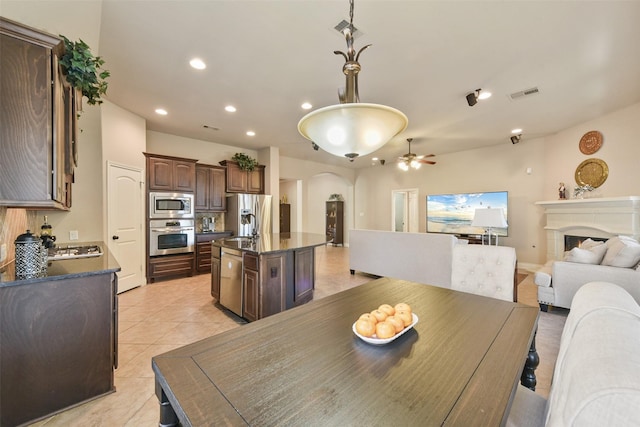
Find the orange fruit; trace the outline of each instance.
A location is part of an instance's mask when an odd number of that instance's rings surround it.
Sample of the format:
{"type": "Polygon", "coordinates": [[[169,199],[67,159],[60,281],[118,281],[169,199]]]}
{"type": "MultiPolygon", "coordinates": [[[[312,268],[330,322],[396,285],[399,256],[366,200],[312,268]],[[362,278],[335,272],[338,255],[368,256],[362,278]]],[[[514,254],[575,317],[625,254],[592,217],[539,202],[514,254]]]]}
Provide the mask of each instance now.
{"type": "Polygon", "coordinates": [[[387,316],[393,316],[395,312],[395,308],[388,304],[383,304],[378,307],[378,310],[383,312],[387,314],[387,316]]]}
{"type": "Polygon", "coordinates": [[[370,314],[373,316],[380,322],[384,321],[388,316],[385,312],[381,311],[376,309],[377,310],[373,310],[370,314]]]}
{"type": "Polygon", "coordinates": [[[401,318],[404,323],[405,327],[409,326],[413,321],[413,317],[411,313],[410,312],[401,310],[396,312],[395,317],[397,317],[401,318]]]}
{"type": "Polygon", "coordinates": [[[397,333],[401,332],[404,328],[405,327],[404,322],[400,317],[396,316],[390,316],[384,321],[393,324],[396,333],[397,333]]]}
{"type": "Polygon", "coordinates": [[[369,337],[373,336],[376,332],[376,324],[370,320],[364,319],[359,319],[356,323],[355,327],[357,332],[362,336],[369,337]]]}
{"type": "Polygon", "coordinates": [[[411,314],[412,310],[408,303],[399,303],[394,306],[396,311],[407,311],[411,314]]]}
{"type": "Polygon", "coordinates": [[[396,334],[394,325],[385,321],[383,321],[376,324],[375,329],[376,327],[376,337],[379,339],[385,339],[393,337],[396,334]]]}
{"type": "Polygon", "coordinates": [[[377,318],[370,313],[364,313],[358,318],[372,321],[375,325],[378,321],[377,318]]]}

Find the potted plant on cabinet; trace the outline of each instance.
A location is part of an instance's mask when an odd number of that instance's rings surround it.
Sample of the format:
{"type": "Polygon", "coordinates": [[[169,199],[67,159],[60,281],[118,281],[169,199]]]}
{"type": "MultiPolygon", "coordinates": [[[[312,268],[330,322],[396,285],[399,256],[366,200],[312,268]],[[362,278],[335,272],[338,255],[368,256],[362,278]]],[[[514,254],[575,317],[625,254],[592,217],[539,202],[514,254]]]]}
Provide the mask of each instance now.
{"type": "Polygon", "coordinates": [[[257,160],[256,160],[244,153],[236,153],[232,158],[232,160],[237,162],[240,169],[247,171],[253,171],[258,164],[257,160]]]}
{"type": "Polygon", "coordinates": [[[64,36],[60,36],[64,39],[65,50],[60,60],[62,71],[70,85],[80,91],[87,99],[88,104],[93,105],[102,103],[101,96],[106,94],[108,84],[105,79],[110,76],[109,70],[102,70],[105,61],[100,57],[94,57],[88,45],[80,39],[78,42],[73,42],[64,36]]]}

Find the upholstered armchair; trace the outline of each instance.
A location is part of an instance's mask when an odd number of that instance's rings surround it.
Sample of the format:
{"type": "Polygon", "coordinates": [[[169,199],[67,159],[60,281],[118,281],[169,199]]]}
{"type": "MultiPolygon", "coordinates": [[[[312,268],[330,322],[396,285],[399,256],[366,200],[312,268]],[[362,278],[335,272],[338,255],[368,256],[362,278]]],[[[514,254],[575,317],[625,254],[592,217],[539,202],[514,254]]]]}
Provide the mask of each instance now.
{"type": "Polygon", "coordinates": [[[509,301],[517,301],[517,291],[515,279],[516,267],[517,262],[515,249],[511,247],[484,245],[455,245],[453,249],[452,264],[451,289],[509,301]]]}

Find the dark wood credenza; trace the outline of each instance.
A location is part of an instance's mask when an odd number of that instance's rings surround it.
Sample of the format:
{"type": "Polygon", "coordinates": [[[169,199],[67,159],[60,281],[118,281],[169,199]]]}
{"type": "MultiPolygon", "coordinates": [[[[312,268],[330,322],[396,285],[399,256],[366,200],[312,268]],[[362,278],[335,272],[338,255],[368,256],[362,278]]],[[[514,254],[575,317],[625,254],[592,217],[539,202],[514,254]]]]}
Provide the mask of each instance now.
{"type": "Polygon", "coordinates": [[[114,370],[117,366],[117,273],[119,267],[110,254],[105,253],[101,257],[49,262],[49,277],[19,281],[0,281],[0,426],[14,426],[32,422],[83,402],[115,391],[114,370]]]}

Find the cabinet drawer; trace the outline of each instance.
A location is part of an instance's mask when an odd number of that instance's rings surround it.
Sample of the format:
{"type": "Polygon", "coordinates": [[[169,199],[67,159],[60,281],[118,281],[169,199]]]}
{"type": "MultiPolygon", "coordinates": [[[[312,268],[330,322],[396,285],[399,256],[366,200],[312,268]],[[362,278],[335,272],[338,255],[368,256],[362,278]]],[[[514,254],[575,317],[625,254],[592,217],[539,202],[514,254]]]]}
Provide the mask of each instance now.
{"type": "Polygon", "coordinates": [[[151,258],[149,262],[149,276],[152,278],[179,275],[193,275],[193,269],[194,257],[191,253],[190,255],[167,256],[165,257],[151,258]]]}
{"type": "Polygon", "coordinates": [[[245,270],[246,269],[250,269],[256,271],[258,271],[258,258],[257,256],[246,253],[244,255],[243,261],[245,270]]]}

